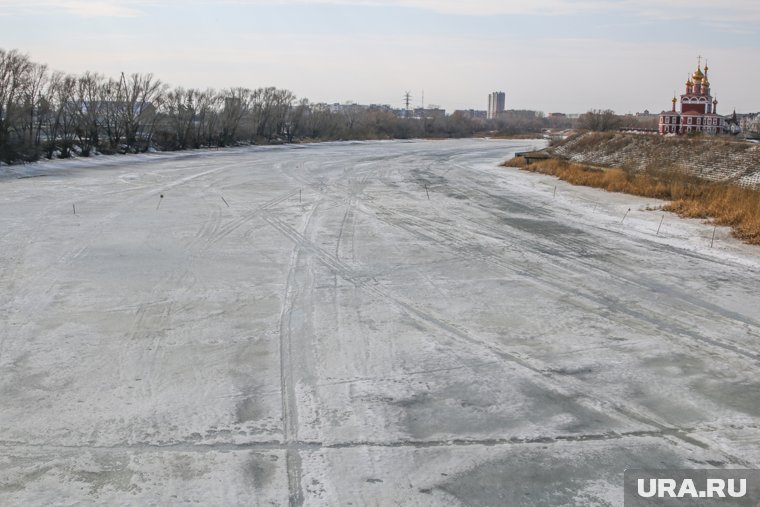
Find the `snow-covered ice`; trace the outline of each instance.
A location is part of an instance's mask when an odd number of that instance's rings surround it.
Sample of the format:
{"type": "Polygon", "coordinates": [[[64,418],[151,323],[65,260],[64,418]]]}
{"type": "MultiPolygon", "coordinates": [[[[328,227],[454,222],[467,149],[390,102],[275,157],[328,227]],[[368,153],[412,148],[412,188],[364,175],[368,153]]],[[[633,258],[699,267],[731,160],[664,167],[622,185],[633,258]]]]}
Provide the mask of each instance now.
{"type": "Polygon", "coordinates": [[[535,148],[541,141],[464,140],[344,143],[118,157],[2,168],[0,198],[0,505],[138,504],[272,505],[616,505],[622,503],[622,478],[625,468],[758,468],[760,460],[760,249],[740,244],[725,230],[699,222],[663,215],[654,200],[570,186],[552,178],[496,166],[515,152],[535,148]]]}

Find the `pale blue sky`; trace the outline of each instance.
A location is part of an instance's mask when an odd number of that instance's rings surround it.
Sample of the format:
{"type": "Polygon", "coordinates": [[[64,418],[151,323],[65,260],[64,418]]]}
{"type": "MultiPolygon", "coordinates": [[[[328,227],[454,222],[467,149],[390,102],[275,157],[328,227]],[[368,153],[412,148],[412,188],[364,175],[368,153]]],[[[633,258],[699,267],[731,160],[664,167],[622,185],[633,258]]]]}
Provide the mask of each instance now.
{"type": "Polygon", "coordinates": [[[680,94],[688,73],[695,69],[698,54],[709,58],[711,84],[720,102],[719,112],[760,110],[756,83],[760,82],[760,67],[755,63],[760,55],[760,2],[753,0],[469,0],[247,0],[210,2],[170,0],[120,1],[0,1],[0,48],[16,48],[59,71],[82,72],[89,69],[113,77],[122,72],[152,72],[168,84],[199,87],[274,86],[287,88],[314,101],[401,104],[404,91],[410,90],[418,103],[424,88],[426,104],[439,104],[446,108],[485,108],[489,91],[506,90],[508,107],[580,113],[591,108],[611,108],[621,113],[668,108],[674,90],[680,94]]]}

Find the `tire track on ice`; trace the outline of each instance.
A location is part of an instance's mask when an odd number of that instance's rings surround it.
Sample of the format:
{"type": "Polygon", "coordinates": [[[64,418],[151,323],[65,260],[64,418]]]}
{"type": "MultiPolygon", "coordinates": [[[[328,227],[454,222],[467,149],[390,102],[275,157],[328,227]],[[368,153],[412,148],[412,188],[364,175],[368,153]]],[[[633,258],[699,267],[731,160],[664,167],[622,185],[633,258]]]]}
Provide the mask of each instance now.
{"type": "Polygon", "coordinates": [[[206,238],[208,245],[205,247],[208,248],[214,244],[222,240],[267,210],[297,195],[298,191],[290,191],[280,195],[255,208],[247,208],[243,213],[238,214],[233,207],[231,209],[237,216],[232,220],[214,230],[212,234],[208,235],[206,238]]]}
{"type": "MultiPolygon", "coordinates": [[[[298,407],[298,400],[296,392],[294,369],[293,338],[294,328],[298,323],[294,314],[297,302],[303,289],[298,287],[298,271],[304,242],[295,242],[291,254],[280,321],[280,376],[283,426],[283,436],[286,446],[286,468],[288,481],[289,503],[292,507],[303,505],[304,501],[303,492],[301,486],[301,458],[297,444],[299,436],[298,407]]],[[[304,221],[303,230],[307,231],[312,218],[322,202],[318,201],[307,214],[304,221]]],[[[264,220],[272,225],[271,215],[264,206],[256,210],[263,213],[264,220]]],[[[309,317],[305,309],[301,309],[301,320],[309,317]]],[[[302,343],[297,345],[304,347],[308,344],[302,343]]],[[[301,321],[300,328],[304,325],[301,321]]],[[[308,295],[309,301],[312,296],[308,295]]]]}
{"type": "MultiPolygon", "coordinates": [[[[630,266],[617,262],[615,258],[611,259],[615,269],[607,271],[587,260],[580,254],[572,258],[573,264],[580,264],[589,269],[628,284],[636,286],[646,291],[655,291],[663,287],[643,284],[638,273],[631,270],[630,266]]],[[[746,316],[735,312],[728,312],[709,302],[695,299],[691,293],[683,291],[677,297],[701,311],[710,312],[721,317],[728,317],[733,320],[737,320],[755,327],[760,327],[760,322],[752,320],[746,316]]],[[[626,235],[624,231],[595,223],[580,222],[579,226],[608,234],[612,234],[624,240],[632,241],[636,243],[646,242],[647,246],[654,249],[663,254],[673,252],[673,247],[644,238],[637,238],[626,235]]],[[[539,243],[548,248],[560,245],[570,252],[584,251],[588,244],[572,236],[552,238],[555,242],[540,237],[532,236],[533,243],[539,243]]],[[[448,186],[453,189],[464,188],[470,192],[483,196],[492,201],[503,201],[504,196],[495,194],[474,186],[467,181],[449,182],[448,186]]],[[[682,256],[689,257],[702,261],[716,262],[729,266],[728,261],[714,258],[708,258],[698,253],[681,249],[676,252],[682,256]]],[[[502,235],[504,231],[485,223],[476,221],[454,210],[447,211],[478,226],[502,235]]],[[[536,215],[549,219],[554,219],[554,214],[544,207],[541,212],[536,215]]],[[[560,268],[560,264],[572,272],[572,266],[566,267],[567,259],[559,258],[552,262],[560,268]]],[[[471,169],[460,164],[453,163],[452,165],[463,171],[471,171],[471,169]]],[[[541,256],[545,252],[530,244],[533,251],[541,256]]],[[[510,228],[508,219],[504,224],[510,228]]],[[[548,201],[546,206],[551,205],[553,201],[548,201]]]]}
{"type": "MultiPolygon", "coordinates": [[[[130,212],[134,204],[149,197],[157,195],[169,188],[174,188],[178,186],[216,173],[229,168],[232,165],[225,165],[171,181],[163,186],[159,183],[153,186],[151,190],[132,196],[118,203],[118,208],[113,207],[104,215],[98,218],[93,222],[79,228],[75,240],[59,246],[56,258],[51,262],[50,266],[65,264],[71,261],[82,257],[88,249],[102,237],[103,231],[109,229],[111,224],[120,216],[130,212]]],[[[35,287],[39,281],[49,276],[47,270],[43,269],[35,271],[25,284],[25,287],[35,287]]],[[[30,294],[31,288],[24,291],[17,292],[14,297],[9,299],[8,303],[30,294]]],[[[41,218],[49,212],[55,206],[48,206],[42,211],[41,218]]],[[[27,244],[32,241],[28,239],[27,244]]]]}
{"type": "MultiPolygon", "coordinates": [[[[547,289],[552,293],[565,294],[572,293],[596,305],[609,306],[612,301],[608,294],[594,292],[587,288],[587,292],[581,293],[578,286],[564,283],[556,275],[537,265],[532,266],[532,272],[504,263],[498,256],[484,252],[474,252],[471,247],[473,242],[461,234],[459,229],[406,212],[395,210],[364,202],[363,206],[368,209],[373,208],[380,211],[373,213],[365,209],[367,214],[389,225],[406,231],[431,243],[449,248],[463,258],[475,258],[518,275],[540,288],[547,289]],[[398,221],[389,220],[385,215],[398,216],[398,221]]],[[[723,340],[703,336],[693,331],[689,325],[675,321],[672,313],[664,313],[656,308],[649,308],[645,311],[636,309],[627,304],[618,304],[616,308],[638,322],[647,322],[655,329],[665,331],[669,341],[682,345],[682,336],[698,342],[713,353],[732,353],[756,364],[760,363],[760,353],[723,340]]],[[[587,269],[626,284],[633,285],[646,292],[651,292],[652,288],[644,285],[638,280],[613,273],[594,266],[584,261],[578,263],[587,269]]],[[[542,266],[549,266],[568,274],[578,274],[556,259],[547,259],[544,252],[528,245],[526,249],[543,259],[542,266]]],[[[630,325],[647,333],[652,331],[640,326],[630,325]]],[[[684,297],[683,302],[692,303],[692,297],[684,297]]],[[[697,306],[704,310],[708,309],[703,306],[697,306]]],[[[748,322],[742,317],[741,322],[748,322]]],[[[571,301],[566,301],[570,304],[576,304],[571,301]]]]}
{"type": "MultiPolygon", "coordinates": [[[[379,298],[389,301],[423,324],[446,333],[449,337],[462,344],[470,347],[474,346],[489,353],[504,363],[516,365],[525,371],[531,381],[558,394],[565,396],[588,409],[598,412],[618,415],[629,422],[645,425],[663,432],[668,432],[684,443],[701,448],[709,448],[709,445],[680,431],[650,412],[598,394],[589,392],[588,387],[576,379],[564,377],[560,380],[553,375],[549,366],[541,361],[507,349],[500,345],[477,337],[465,330],[391,291],[386,287],[378,287],[374,278],[365,276],[344,264],[332,255],[311,242],[296,230],[268,212],[265,219],[286,236],[303,249],[311,252],[327,267],[355,286],[375,295],[379,298]]],[[[734,463],[747,465],[743,460],[724,451],[720,451],[734,463]]],[[[504,269],[514,269],[508,266],[498,263],[504,269]]],[[[548,285],[553,290],[558,290],[554,286],[548,285]]]]}
{"type": "Polygon", "coordinates": [[[286,467],[288,486],[289,502],[291,506],[301,506],[304,500],[300,482],[301,468],[300,456],[296,450],[289,447],[297,438],[298,423],[297,418],[297,400],[295,392],[293,373],[291,332],[290,325],[294,303],[291,288],[296,283],[294,279],[299,253],[297,244],[291,253],[290,266],[287,278],[283,308],[280,320],[280,375],[283,427],[283,438],[287,446],[286,451],[286,467]]]}
{"type": "Polygon", "coordinates": [[[340,249],[346,228],[347,222],[351,221],[350,232],[352,260],[355,260],[354,239],[355,215],[355,210],[359,197],[364,195],[363,190],[371,173],[366,172],[358,185],[362,188],[357,190],[356,185],[349,185],[349,194],[346,209],[341,222],[336,240],[335,253],[335,258],[340,260],[340,249]]]}
{"type": "MultiPolygon", "coordinates": [[[[581,266],[591,273],[595,273],[603,278],[613,280],[625,287],[630,286],[635,287],[645,294],[670,291],[670,287],[658,282],[644,281],[638,273],[632,272],[628,266],[611,260],[615,269],[604,269],[576,254],[570,259],[559,256],[548,258],[546,251],[559,245],[571,252],[583,251],[587,244],[571,237],[569,239],[555,238],[556,244],[546,239],[533,236],[530,242],[521,243],[523,248],[544,260],[543,264],[548,265],[569,275],[578,274],[577,266],[581,266]]],[[[684,322],[677,318],[672,312],[664,313],[656,306],[650,306],[640,311],[620,303],[619,308],[633,318],[642,321],[648,322],[653,326],[667,332],[669,341],[681,341],[679,337],[686,337],[690,340],[697,341],[713,353],[729,352],[760,365],[760,352],[745,345],[724,339],[706,337],[693,331],[693,321],[684,322]]],[[[678,300],[694,309],[694,315],[703,318],[707,318],[706,314],[711,314],[718,320],[738,321],[756,329],[760,328],[759,323],[743,315],[733,312],[727,312],[716,305],[698,299],[691,293],[680,291],[678,300]]],[[[497,228],[484,223],[475,221],[455,211],[447,211],[495,234],[504,234],[497,228]]],[[[495,200],[496,195],[463,183],[462,187],[495,200]]],[[[596,302],[606,301],[610,303],[609,295],[597,294],[591,299],[596,302]]],[[[595,229],[618,234],[628,239],[618,231],[612,230],[598,226],[590,226],[595,229]]],[[[660,251],[669,250],[658,243],[649,244],[660,251]]],[[[420,221],[420,218],[406,213],[406,219],[420,221]]],[[[503,240],[514,243],[514,236],[508,238],[503,236],[503,240]]],[[[510,227],[509,220],[504,225],[510,227]]],[[[546,279],[557,279],[557,277],[550,277],[546,279]]]]}

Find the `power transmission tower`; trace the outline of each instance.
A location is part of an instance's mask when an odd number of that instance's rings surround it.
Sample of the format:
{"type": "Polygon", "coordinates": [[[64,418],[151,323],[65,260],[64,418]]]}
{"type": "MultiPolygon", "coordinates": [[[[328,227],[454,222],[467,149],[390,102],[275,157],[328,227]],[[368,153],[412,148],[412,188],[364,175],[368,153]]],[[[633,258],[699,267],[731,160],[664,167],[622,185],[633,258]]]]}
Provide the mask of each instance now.
{"type": "Polygon", "coordinates": [[[412,100],[412,97],[411,92],[407,91],[404,96],[406,113],[406,118],[409,118],[410,105],[412,100]]]}

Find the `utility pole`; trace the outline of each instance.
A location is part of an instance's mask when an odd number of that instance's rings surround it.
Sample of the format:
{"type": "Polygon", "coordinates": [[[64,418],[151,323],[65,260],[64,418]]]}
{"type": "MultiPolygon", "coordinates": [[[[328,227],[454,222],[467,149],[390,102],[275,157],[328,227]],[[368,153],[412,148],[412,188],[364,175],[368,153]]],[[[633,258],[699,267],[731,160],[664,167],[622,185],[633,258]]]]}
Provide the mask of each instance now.
{"type": "Polygon", "coordinates": [[[424,99],[424,88],[421,93],[421,114],[423,122],[423,132],[427,132],[427,115],[425,110],[424,99]]]}

